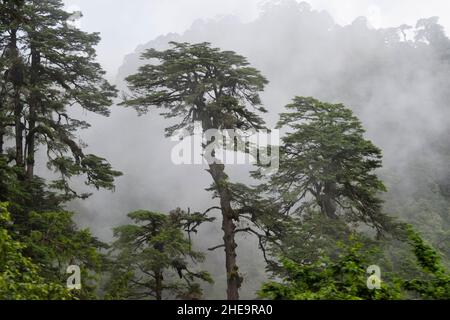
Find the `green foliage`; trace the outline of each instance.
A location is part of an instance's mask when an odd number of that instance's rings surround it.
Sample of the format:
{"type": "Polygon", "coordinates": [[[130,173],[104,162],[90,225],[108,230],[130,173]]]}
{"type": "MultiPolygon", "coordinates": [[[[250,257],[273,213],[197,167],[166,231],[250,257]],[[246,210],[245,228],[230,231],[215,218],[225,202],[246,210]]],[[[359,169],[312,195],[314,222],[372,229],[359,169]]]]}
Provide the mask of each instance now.
{"type": "Polygon", "coordinates": [[[283,259],[283,265],[287,274],[282,283],[272,282],[264,284],[259,294],[261,298],[289,300],[377,300],[398,299],[401,297],[399,284],[388,284],[382,280],[380,289],[376,290],[369,289],[367,285],[367,280],[370,275],[367,272],[367,268],[375,263],[371,258],[371,254],[357,241],[352,241],[352,245],[345,245],[341,244],[341,249],[336,260],[328,257],[322,257],[319,261],[309,264],[300,265],[288,259],[283,259]]]}
{"type": "MultiPolygon", "coordinates": [[[[250,67],[246,58],[231,51],[223,51],[213,47],[208,43],[193,44],[170,42],[171,48],[164,51],[149,49],[142,55],[143,59],[150,60],[149,64],[142,66],[137,74],[130,76],[126,79],[131,95],[126,97],[122,105],[135,108],[140,113],[147,113],[152,107],[165,109],[162,115],[166,118],[174,118],[181,119],[178,123],[165,129],[168,137],[182,129],[184,134],[192,133],[196,124],[200,123],[204,134],[210,129],[223,130],[233,129],[238,130],[250,130],[263,128],[264,121],[252,108],[260,112],[266,112],[261,103],[259,94],[268,82],[256,69],[250,67]]],[[[209,190],[215,191],[214,197],[220,198],[220,208],[222,212],[227,280],[228,299],[238,299],[238,291],[242,282],[236,263],[235,223],[239,218],[239,212],[232,207],[233,198],[230,183],[223,164],[217,158],[209,163],[209,171],[215,183],[209,190]]],[[[213,157],[218,144],[215,139],[208,138],[207,144],[215,142],[213,157]]]]}
{"type": "MultiPolygon", "coordinates": [[[[307,263],[316,263],[323,256],[327,256],[332,259],[336,258],[339,247],[339,243],[344,243],[347,245],[351,245],[348,240],[351,234],[351,231],[344,221],[336,220],[332,220],[320,213],[314,212],[305,212],[302,218],[292,217],[284,223],[284,232],[277,237],[277,242],[270,245],[270,251],[275,256],[283,255],[287,259],[300,264],[307,263]]],[[[276,268],[272,270],[278,274],[284,274],[284,269],[276,268]]],[[[364,239],[364,245],[369,245],[369,239],[364,239]]],[[[363,242],[362,237],[359,241],[363,242]]]]}
{"type": "MultiPolygon", "coordinates": [[[[142,298],[166,298],[201,299],[203,292],[198,281],[213,282],[208,272],[190,269],[205,257],[192,249],[191,237],[203,222],[214,221],[206,214],[185,212],[178,209],[167,215],[146,211],[129,213],[132,224],[114,229],[116,239],[109,262],[100,252],[107,247],[85,230],[79,230],[73,220],[73,213],[64,211],[61,205],[75,198],[86,198],[91,195],[73,189],[70,180],[81,175],[88,186],[98,189],[114,190],[114,180],[121,175],[102,157],[85,153],[86,144],[78,139],[79,131],[90,127],[89,123],[73,117],[79,109],[107,117],[117,90],[104,79],[105,73],[96,61],[95,47],[100,41],[99,34],[87,33],[68,25],[67,21],[71,13],[64,12],[62,0],[0,0],[0,299],[95,299],[97,283],[107,261],[110,277],[106,290],[107,299],[142,298]],[[83,290],[69,292],[63,285],[68,277],[64,269],[71,264],[81,265],[83,290]],[[60,177],[50,182],[35,176],[36,154],[40,149],[46,151],[48,168],[60,177]]],[[[229,291],[236,298],[242,280],[236,262],[235,234],[245,232],[255,235],[274,276],[282,279],[281,284],[273,281],[264,285],[260,292],[261,298],[280,299],[398,299],[403,298],[450,299],[450,275],[441,260],[440,253],[428,244],[411,228],[405,229],[413,252],[407,255],[403,244],[394,244],[384,252],[372,252],[373,245],[386,250],[385,243],[368,237],[348,238],[356,229],[367,234],[399,231],[400,225],[383,213],[381,196],[386,190],[375,171],[381,168],[382,151],[364,138],[364,129],[358,119],[346,106],[321,102],[313,98],[296,97],[281,116],[279,127],[288,130],[281,147],[280,170],[258,189],[230,183],[224,165],[211,165],[209,171],[215,181],[211,189],[221,202],[229,291]],[[395,275],[384,273],[381,290],[368,290],[366,267],[372,264],[387,265],[391,263],[399,269],[395,275]],[[281,265],[269,260],[270,256],[281,256],[281,265]],[[389,254],[396,259],[384,259],[389,254]]],[[[261,129],[265,123],[257,112],[265,112],[259,95],[268,82],[259,71],[249,66],[247,59],[231,51],[222,51],[206,43],[193,44],[172,42],[170,49],[164,51],[148,50],[141,57],[149,62],[127,80],[131,93],[122,104],[134,108],[142,115],[154,107],[162,109],[164,117],[182,119],[178,123],[166,129],[167,136],[179,129],[193,130],[194,122],[201,122],[203,129],[261,129]]],[[[394,192],[388,208],[401,214],[410,222],[420,223],[426,236],[449,257],[449,212],[448,171],[446,166],[433,176],[429,163],[418,156],[416,160],[420,167],[409,170],[419,187],[410,193],[394,192]]],[[[436,17],[418,21],[414,45],[422,52],[434,53],[442,60],[449,60],[450,42],[436,17]],[[424,41],[431,50],[424,50],[424,41]]],[[[408,26],[385,32],[392,38],[386,43],[398,42],[398,31],[404,32],[408,26]]],[[[448,145],[434,148],[443,158],[448,159],[448,145]]],[[[263,178],[260,170],[253,177],[263,178]]]]}
{"type": "Polygon", "coordinates": [[[60,300],[73,299],[73,297],[65,287],[58,282],[51,282],[47,279],[40,276],[40,268],[31,259],[26,257],[23,253],[26,248],[24,244],[14,240],[7,229],[10,228],[11,220],[6,203],[0,203],[0,300],[60,300]]]}
{"type": "Polygon", "coordinates": [[[75,295],[81,299],[96,299],[96,288],[104,263],[104,258],[100,251],[107,248],[107,245],[99,241],[87,230],[78,230],[73,220],[73,213],[67,212],[42,212],[44,213],[31,212],[28,218],[28,229],[22,237],[24,242],[27,246],[26,253],[36,262],[45,267],[41,274],[47,279],[58,282],[65,282],[67,278],[66,269],[68,265],[77,265],[81,268],[82,290],[73,291],[75,295]]]}
{"type": "Polygon", "coordinates": [[[22,184],[18,181],[17,177],[17,173],[15,168],[8,166],[7,162],[6,157],[0,155],[0,201],[5,201],[3,202],[14,200],[18,200],[26,195],[25,194],[24,189],[22,184]]]}
{"type": "MultiPolygon", "coordinates": [[[[370,265],[386,266],[386,256],[381,250],[380,244],[375,243],[368,246],[363,244],[361,236],[357,241],[353,236],[348,243],[338,243],[339,251],[337,256],[333,258],[328,253],[322,254],[319,260],[311,261],[307,259],[302,261],[289,259],[283,256],[282,260],[282,270],[277,273],[281,275],[282,282],[276,282],[272,281],[264,284],[259,293],[260,297],[271,299],[300,300],[383,300],[416,298],[417,299],[450,299],[449,291],[450,287],[450,274],[441,264],[439,255],[432,247],[428,245],[412,227],[408,227],[407,231],[409,244],[416,259],[416,268],[422,271],[418,273],[409,272],[405,274],[397,272],[386,272],[382,268],[381,289],[371,290],[367,287],[367,280],[369,276],[366,271],[370,265]]],[[[290,256],[295,256],[295,251],[289,252],[290,256]]]]}
{"type": "Polygon", "coordinates": [[[95,47],[101,39],[97,33],[90,34],[68,25],[67,21],[72,14],[63,10],[63,0],[2,0],[0,4],[0,78],[0,201],[8,201],[12,220],[11,237],[22,246],[20,254],[38,267],[30,269],[35,275],[49,283],[65,283],[67,278],[66,267],[73,264],[80,265],[82,272],[82,291],[71,292],[73,296],[82,299],[96,298],[95,283],[100,272],[103,258],[99,251],[106,246],[91,235],[88,230],[78,230],[73,220],[73,214],[65,211],[62,207],[64,203],[75,198],[86,198],[89,193],[80,193],[72,188],[70,180],[78,176],[84,177],[86,185],[99,189],[114,190],[114,179],[121,175],[104,158],[83,152],[86,144],[79,140],[79,131],[90,127],[88,122],[74,118],[78,111],[85,110],[107,117],[117,90],[104,79],[105,73],[96,61],[95,47]],[[48,159],[46,166],[56,174],[57,180],[49,182],[35,175],[35,166],[44,167],[44,163],[36,164],[36,155],[39,149],[45,151],[48,159]]]}
{"type": "Polygon", "coordinates": [[[49,185],[67,196],[62,200],[69,200],[74,197],[86,197],[87,193],[80,195],[70,187],[68,180],[74,176],[85,176],[87,184],[96,188],[113,189],[113,180],[122,174],[112,169],[105,159],[94,155],[86,155],[83,150],[86,145],[77,138],[77,132],[90,126],[87,122],[72,117],[75,107],[108,117],[112,100],[116,95],[116,89],[103,78],[105,73],[96,61],[95,47],[101,39],[97,33],[89,34],[68,25],[67,21],[71,14],[63,10],[63,2],[59,0],[44,0],[6,1],[1,1],[2,11],[0,17],[1,33],[0,49],[3,53],[0,72],[6,76],[1,84],[1,94],[0,130],[1,136],[0,154],[3,154],[3,140],[12,138],[15,146],[8,153],[18,169],[19,180],[34,180],[35,154],[40,145],[45,148],[48,159],[48,167],[60,175],[60,179],[49,185]]]}
{"type": "Polygon", "coordinates": [[[263,127],[263,120],[248,108],[248,104],[255,107],[258,111],[265,112],[261,105],[259,94],[267,83],[266,79],[261,75],[259,71],[251,67],[245,58],[231,51],[222,51],[217,48],[212,48],[209,43],[192,44],[171,42],[172,48],[166,51],[148,50],[142,55],[142,59],[157,59],[160,64],[148,64],[140,68],[138,73],[126,79],[133,96],[127,98],[122,104],[134,108],[141,113],[146,113],[152,107],[164,108],[168,110],[161,114],[168,118],[178,117],[184,120],[166,130],[168,135],[172,135],[175,130],[182,128],[192,130],[193,123],[197,121],[202,122],[203,130],[214,129],[247,129],[263,127]]]}
{"type": "Polygon", "coordinates": [[[403,285],[405,289],[415,292],[423,299],[450,299],[450,273],[445,269],[441,263],[441,259],[438,253],[429,245],[421,237],[412,227],[408,227],[408,240],[413,249],[417,261],[424,273],[420,279],[415,279],[404,281],[403,285]]]}
{"type": "Polygon", "coordinates": [[[189,221],[190,215],[178,209],[174,211],[169,215],[147,211],[137,211],[127,215],[135,224],[125,225],[114,229],[114,234],[117,239],[113,245],[111,277],[107,287],[107,299],[122,299],[126,298],[143,299],[149,299],[153,298],[159,300],[165,296],[173,298],[178,297],[197,299],[201,298],[201,289],[195,281],[200,280],[208,282],[212,282],[210,275],[204,271],[190,271],[188,259],[194,263],[203,261],[204,255],[191,249],[191,243],[183,232],[183,227],[193,224],[197,225],[199,221],[198,215],[193,215],[193,220],[189,221]]]}
{"type": "MultiPolygon", "coordinates": [[[[282,208],[283,212],[300,216],[307,210],[318,210],[331,219],[341,219],[354,224],[364,224],[373,228],[379,233],[394,227],[390,218],[382,213],[382,201],[378,195],[386,190],[374,171],[381,167],[382,151],[364,138],[364,131],[360,122],[349,109],[342,105],[325,103],[312,98],[297,97],[286,108],[292,112],[280,114],[279,128],[286,127],[287,132],[280,150],[280,169],[269,180],[265,186],[265,190],[271,193],[282,208]]],[[[260,172],[256,172],[254,177],[263,178],[260,172]]]]}
{"type": "MultiPolygon", "coordinates": [[[[282,213],[290,214],[284,219],[283,230],[276,237],[269,240],[272,253],[282,256],[282,266],[272,263],[270,270],[276,275],[284,279],[283,283],[266,283],[261,291],[261,297],[280,299],[395,299],[411,297],[430,299],[448,298],[448,275],[440,263],[438,254],[430,247],[411,229],[406,231],[419,265],[409,262],[407,271],[389,278],[379,290],[368,290],[366,283],[367,277],[366,270],[374,256],[358,252],[372,242],[384,249],[383,243],[365,240],[365,245],[346,243],[347,249],[340,253],[334,244],[347,238],[351,230],[366,225],[374,228],[380,234],[384,231],[389,231],[400,237],[404,235],[405,226],[395,222],[382,212],[382,201],[378,194],[385,191],[385,187],[375,174],[375,170],[381,167],[381,151],[363,137],[364,131],[358,119],[342,105],[333,105],[310,98],[297,97],[287,108],[293,112],[282,114],[279,127],[287,126],[288,131],[281,147],[280,169],[259,189],[274,194],[273,202],[278,204],[282,213]]],[[[374,264],[388,266],[389,262],[382,254],[374,264]]],[[[406,257],[406,253],[396,248],[397,256],[406,257]]],[[[262,178],[261,173],[255,172],[254,177],[262,178]]]]}
{"type": "Polygon", "coordinates": [[[13,239],[22,246],[21,255],[36,267],[33,271],[37,275],[49,283],[65,284],[67,279],[66,268],[70,265],[77,265],[81,267],[82,290],[78,290],[71,293],[72,297],[83,299],[91,299],[96,298],[96,288],[102,268],[104,258],[99,252],[107,246],[91,235],[88,230],[78,230],[73,219],[73,213],[63,211],[59,204],[61,200],[59,196],[45,189],[45,181],[37,178],[25,183],[17,179],[16,168],[0,164],[0,172],[4,173],[1,184],[7,192],[1,196],[10,201],[8,206],[12,221],[9,227],[13,239]]]}

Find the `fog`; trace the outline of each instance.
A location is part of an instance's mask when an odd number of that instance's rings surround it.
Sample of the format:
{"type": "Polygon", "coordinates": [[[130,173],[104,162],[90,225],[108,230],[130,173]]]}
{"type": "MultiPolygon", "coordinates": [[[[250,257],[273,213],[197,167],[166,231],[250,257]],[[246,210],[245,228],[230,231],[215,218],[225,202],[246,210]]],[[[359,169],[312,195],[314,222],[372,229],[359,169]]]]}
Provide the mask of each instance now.
{"type": "MultiPolygon", "coordinates": [[[[242,54],[267,77],[270,83],[263,95],[263,102],[269,112],[265,117],[269,126],[274,126],[283,107],[296,95],[311,96],[330,102],[341,102],[352,108],[367,129],[367,137],[383,150],[385,164],[381,174],[390,190],[386,198],[394,207],[404,199],[429,189],[429,183],[448,174],[447,154],[437,152],[448,133],[450,86],[450,65],[442,59],[442,52],[450,52],[449,39],[440,39],[438,44],[423,40],[414,41],[414,36],[421,28],[408,30],[406,38],[394,28],[406,23],[414,27],[419,19],[440,16],[439,22],[447,31],[450,26],[450,4],[446,1],[323,1],[310,1],[311,5],[289,1],[274,5],[252,0],[246,1],[193,0],[157,1],[79,0],[66,2],[69,7],[82,9],[84,16],[79,25],[85,30],[101,32],[102,41],[98,48],[98,59],[108,71],[108,76],[122,90],[127,90],[123,79],[136,71],[140,64],[140,53],[147,48],[165,49],[169,41],[210,42],[215,46],[242,54]],[[429,168],[422,175],[416,170],[417,166],[429,168]]],[[[124,176],[119,179],[115,193],[96,192],[89,200],[70,204],[79,214],[78,220],[82,226],[88,226],[102,239],[111,240],[111,228],[125,222],[127,213],[139,209],[167,212],[177,207],[204,210],[216,203],[204,189],[211,185],[211,178],[202,166],[174,166],[170,159],[173,143],[164,137],[164,128],[170,124],[155,111],[139,118],[134,110],[113,106],[110,118],[83,115],[94,127],[79,134],[80,138],[89,144],[88,149],[108,159],[124,176]]],[[[263,280],[264,265],[254,240],[249,237],[247,241],[239,241],[238,262],[246,278],[263,280]]],[[[223,298],[225,280],[222,260],[224,254],[220,251],[208,255],[206,266],[216,280],[216,285],[207,289],[207,298],[223,298]]],[[[198,248],[205,249],[219,244],[222,236],[219,225],[212,224],[204,227],[196,242],[198,248]]],[[[227,169],[234,181],[252,182],[248,177],[248,167],[235,166],[227,169]]],[[[242,298],[252,298],[261,283],[256,281],[243,283],[242,298]]],[[[390,207],[391,213],[412,222],[422,221],[421,212],[398,212],[390,207]]]]}
{"type": "MultiPolygon", "coordinates": [[[[134,51],[137,45],[146,43],[157,36],[173,32],[181,33],[188,29],[196,19],[213,19],[219,16],[232,15],[238,18],[243,22],[249,22],[255,20],[267,2],[281,2],[266,0],[168,0],[135,0],[131,1],[115,0],[64,0],[68,9],[83,11],[83,17],[80,23],[83,30],[102,33],[102,41],[98,48],[99,59],[109,74],[110,78],[114,77],[126,54],[134,51]]],[[[343,25],[352,23],[357,16],[366,16],[374,27],[383,27],[398,26],[404,23],[414,25],[418,19],[426,17],[439,16],[442,24],[450,32],[450,2],[443,0],[398,0],[394,1],[384,0],[309,0],[315,10],[327,10],[337,23],[343,25]]]]}

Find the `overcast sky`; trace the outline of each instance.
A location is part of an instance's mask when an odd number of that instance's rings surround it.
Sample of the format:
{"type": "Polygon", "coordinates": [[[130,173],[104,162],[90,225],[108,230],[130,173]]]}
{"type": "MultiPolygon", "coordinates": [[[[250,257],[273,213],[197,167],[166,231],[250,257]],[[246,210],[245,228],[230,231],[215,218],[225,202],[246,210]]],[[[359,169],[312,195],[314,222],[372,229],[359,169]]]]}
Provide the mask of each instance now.
{"type": "MultiPolygon", "coordinates": [[[[82,11],[84,16],[80,22],[82,29],[88,31],[96,31],[101,33],[102,41],[98,48],[99,60],[109,73],[109,77],[113,78],[125,55],[132,52],[139,44],[143,44],[160,35],[172,32],[182,33],[197,19],[201,18],[206,19],[224,15],[233,14],[245,22],[256,18],[260,10],[262,0],[106,0],[64,0],[69,9],[82,11]]],[[[373,26],[378,27],[397,26],[404,23],[413,25],[420,18],[439,16],[448,33],[450,29],[450,1],[444,0],[308,0],[314,9],[325,9],[341,24],[349,24],[358,16],[366,15],[373,26]]]]}

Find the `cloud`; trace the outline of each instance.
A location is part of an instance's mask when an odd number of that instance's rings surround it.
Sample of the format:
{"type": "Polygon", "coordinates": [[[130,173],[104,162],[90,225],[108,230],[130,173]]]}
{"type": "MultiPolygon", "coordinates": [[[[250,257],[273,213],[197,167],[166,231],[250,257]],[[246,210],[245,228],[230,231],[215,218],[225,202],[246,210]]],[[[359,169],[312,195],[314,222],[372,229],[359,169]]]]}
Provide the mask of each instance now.
{"type": "MultiPolygon", "coordinates": [[[[99,59],[109,73],[110,78],[113,78],[125,55],[133,51],[138,46],[159,35],[174,32],[180,33],[189,28],[195,20],[213,18],[222,15],[234,15],[244,22],[248,22],[256,18],[264,1],[258,0],[188,0],[136,0],[124,2],[123,0],[65,0],[66,6],[75,6],[81,9],[84,15],[81,23],[84,30],[101,33],[102,41],[98,48],[99,59]]],[[[399,25],[404,23],[413,24],[421,17],[440,16],[443,25],[450,31],[450,2],[443,0],[431,0],[427,1],[419,0],[348,0],[344,1],[328,0],[310,0],[312,7],[316,9],[327,10],[336,21],[341,24],[350,24],[357,16],[369,16],[369,22],[376,27],[383,27],[399,25]]]]}

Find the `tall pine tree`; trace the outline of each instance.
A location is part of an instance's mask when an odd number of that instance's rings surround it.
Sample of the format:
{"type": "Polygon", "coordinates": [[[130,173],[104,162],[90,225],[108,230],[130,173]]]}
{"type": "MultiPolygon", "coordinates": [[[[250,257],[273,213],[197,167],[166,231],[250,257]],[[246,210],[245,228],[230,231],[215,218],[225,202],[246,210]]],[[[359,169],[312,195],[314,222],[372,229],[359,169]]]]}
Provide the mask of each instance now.
{"type": "Polygon", "coordinates": [[[84,154],[83,143],[77,140],[76,131],[90,127],[87,122],[74,118],[75,108],[81,108],[94,113],[107,116],[116,91],[103,77],[105,72],[95,60],[96,56],[94,46],[100,41],[99,34],[90,34],[70,26],[67,22],[71,14],[63,10],[63,4],[61,0],[27,1],[18,1],[6,0],[2,2],[1,28],[2,34],[1,42],[3,79],[2,86],[0,129],[2,136],[0,142],[11,139],[14,146],[12,150],[5,150],[2,143],[2,154],[9,153],[8,161],[16,166],[19,180],[31,182],[35,177],[35,163],[36,153],[40,146],[44,146],[49,160],[48,167],[60,174],[60,178],[52,183],[51,187],[64,191],[65,200],[78,196],[84,197],[72,189],[68,181],[72,176],[85,175],[87,184],[99,188],[113,189],[113,179],[121,174],[112,169],[105,159],[91,154],[84,154]],[[14,130],[8,131],[8,126],[14,130]]]}
{"type": "MultiPolygon", "coordinates": [[[[261,112],[266,111],[261,106],[259,94],[268,82],[257,69],[251,68],[245,58],[230,51],[223,51],[212,47],[207,43],[194,44],[180,43],[171,43],[172,48],[163,52],[152,49],[145,52],[142,57],[147,60],[156,59],[160,64],[148,64],[140,68],[138,73],[126,78],[133,95],[122,104],[135,108],[142,114],[154,107],[167,109],[163,114],[167,118],[181,119],[179,123],[166,129],[169,136],[178,129],[184,129],[191,133],[195,122],[200,122],[204,133],[210,129],[224,130],[231,129],[249,130],[263,128],[264,122],[251,108],[261,112]]],[[[219,199],[223,218],[222,227],[224,234],[224,242],[227,278],[227,296],[231,301],[239,298],[239,290],[242,281],[236,261],[236,223],[239,219],[239,213],[232,207],[233,197],[230,183],[223,164],[215,159],[209,163],[209,172],[214,182],[213,188],[219,199]]],[[[211,154],[215,157],[215,149],[211,154]]]]}
{"type": "Polygon", "coordinates": [[[104,158],[84,152],[84,143],[77,138],[78,131],[89,127],[88,123],[74,117],[78,110],[84,110],[108,117],[111,102],[117,91],[104,78],[105,73],[96,61],[95,46],[100,41],[99,34],[90,34],[70,26],[67,22],[71,14],[63,10],[63,2],[59,0],[1,0],[0,6],[0,201],[8,202],[8,208],[11,213],[13,234],[25,247],[22,252],[40,266],[39,275],[49,282],[59,282],[66,278],[65,268],[68,264],[79,263],[84,277],[83,290],[76,295],[82,298],[93,297],[95,292],[90,274],[99,271],[101,259],[98,249],[104,246],[86,230],[78,230],[72,218],[72,213],[63,211],[62,207],[65,202],[77,197],[85,198],[90,194],[75,191],[70,182],[71,177],[84,176],[87,185],[97,188],[113,189],[115,177],[120,175],[104,158]],[[58,179],[49,183],[36,175],[36,167],[45,168],[45,163],[36,163],[37,153],[48,156],[47,167],[59,175],[58,179]]]}

